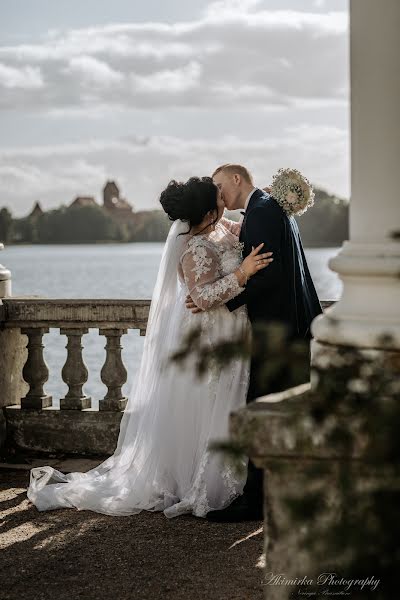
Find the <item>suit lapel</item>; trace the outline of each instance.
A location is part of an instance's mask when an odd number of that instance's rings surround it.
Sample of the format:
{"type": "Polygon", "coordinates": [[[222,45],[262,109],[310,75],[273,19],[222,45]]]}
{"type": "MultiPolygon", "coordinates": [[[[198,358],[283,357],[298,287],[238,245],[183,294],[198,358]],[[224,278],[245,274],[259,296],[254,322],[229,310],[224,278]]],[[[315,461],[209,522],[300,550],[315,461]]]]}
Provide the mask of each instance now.
{"type": "Polygon", "coordinates": [[[240,232],[239,239],[242,242],[246,242],[245,238],[246,236],[246,223],[247,217],[249,213],[255,205],[259,199],[261,197],[265,194],[260,188],[256,188],[252,194],[245,212],[240,232]]]}
{"type": "Polygon", "coordinates": [[[256,188],[252,194],[249,201],[245,214],[244,219],[245,219],[256,203],[264,194],[263,190],[256,188]]]}

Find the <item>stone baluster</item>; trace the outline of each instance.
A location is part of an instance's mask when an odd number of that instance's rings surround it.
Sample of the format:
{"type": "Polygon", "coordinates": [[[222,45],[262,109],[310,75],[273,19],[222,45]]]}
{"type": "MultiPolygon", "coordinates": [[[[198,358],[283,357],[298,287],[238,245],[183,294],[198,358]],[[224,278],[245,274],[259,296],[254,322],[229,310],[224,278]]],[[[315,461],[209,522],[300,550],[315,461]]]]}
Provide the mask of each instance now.
{"type": "Polygon", "coordinates": [[[121,355],[121,346],[120,341],[122,335],[127,333],[127,329],[100,329],[99,333],[106,336],[106,359],[101,371],[101,380],[107,387],[107,392],[104,398],[99,403],[99,410],[117,411],[124,410],[128,399],[122,394],[122,387],[127,379],[127,372],[123,363],[121,355]]]}
{"type": "Polygon", "coordinates": [[[26,362],[23,368],[23,377],[29,386],[29,390],[26,396],[21,399],[21,408],[26,409],[42,409],[52,405],[52,397],[45,394],[43,387],[45,383],[48,379],[49,373],[43,354],[44,345],[42,343],[43,335],[50,330],[42,326],[41,328],[22,328],[21,333],[28,336],[28,340],[27,349],[28,353],[26,362]]]}
{"type": "Polygon", "coordinates": [[[83,360],[81,339],[83,334],[88,332],[88,328],[60,328],[60,334],[67,335],[68,340],[67,345],[67,358],[62,371],[62,378],[69,388],[65,397],[60,400],[60,409],[70,409],[77,410],[86,409],[91,407],[91,398],[87,396],[83,393],[83,386],[86,382],[88,377],[88,371],[83,360]]]}

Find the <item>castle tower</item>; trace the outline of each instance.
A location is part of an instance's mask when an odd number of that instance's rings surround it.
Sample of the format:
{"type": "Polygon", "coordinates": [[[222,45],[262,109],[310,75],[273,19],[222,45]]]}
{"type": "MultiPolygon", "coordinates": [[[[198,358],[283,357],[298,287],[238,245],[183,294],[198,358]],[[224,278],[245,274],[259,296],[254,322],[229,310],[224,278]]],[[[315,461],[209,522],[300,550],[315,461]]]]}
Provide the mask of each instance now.
{"type": "Polygon", "coordinates": [[[42,215],[43,213],[43,211],[39,202],[37,201],[34,205],[34,206],[31,212],[28,216],[31,217],[38,217],[42,215]]]}
{"type": "Polygon", "coordinates": [[[103,189],[103,204],[105,208],[109,209],[113,209],[118,203],[120,196],[120,192],[118,187],[114,181],[108,181],[103,189]]]}

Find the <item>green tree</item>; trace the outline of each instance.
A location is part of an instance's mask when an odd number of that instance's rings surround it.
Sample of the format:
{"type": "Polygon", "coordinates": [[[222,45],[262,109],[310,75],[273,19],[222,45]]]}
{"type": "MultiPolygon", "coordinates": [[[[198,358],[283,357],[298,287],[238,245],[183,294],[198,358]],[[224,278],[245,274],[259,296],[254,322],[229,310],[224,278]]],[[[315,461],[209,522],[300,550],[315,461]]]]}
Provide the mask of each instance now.
{"type": "Polygon", "coordinates": [[[12,239],[11,241],[16,243],[20,242],[25,243],[35,243],[37,240],[37,230],[35,221],[28,217],[18,218],[13,221],[12,239]]]}
{"type": "Polygon", "coordinates": [[[307,247],[325,247],[341,245],[349,236],[349,203],[344,200],[328,194],[324,191],[319,189],[314,189],[315,195],[315,201],[314,206],[303,215],[295,219],[298,223],[302,238],[303,244],[307,247]]]}
{"type": "Polygon", "coordinates": [[[121,236],[120,230],[117,224],[111,219],[107,215],[100,206],[84,206],[82,207],[64,207],[46,212],[37,222],[38,232],[38,241],[42,243],[81,243],[119,240],[121,236]]]}
{"type": "Polygon", "coordinates": [[[166,240],[171,224],[171,222],[163,211],[157,210],[152,211],[143,211],[135,214],[136,218],[133,223],[131,231],[131,241],[140,242],[162,242],[166,240]]]}

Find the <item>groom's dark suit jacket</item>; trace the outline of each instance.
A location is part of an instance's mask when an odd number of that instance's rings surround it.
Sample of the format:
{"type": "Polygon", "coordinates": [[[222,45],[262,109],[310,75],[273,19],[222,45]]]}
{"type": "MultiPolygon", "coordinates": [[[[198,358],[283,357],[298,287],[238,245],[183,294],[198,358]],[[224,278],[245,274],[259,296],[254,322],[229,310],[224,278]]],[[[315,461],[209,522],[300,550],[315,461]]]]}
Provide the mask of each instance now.
{"type": "MultiPolygon", "coordinates": [[[[245,257],[263,241],[265,245],[260,252],[272,251],[274,260],[271,264],[250,278],[244,291],[226,304],[229,310],[233,311],[243,304],[247,305],[249,317],[253,325],[258,322],[279,321],[288,326],[292,337],[310,339],[310,326],[312,321],[322,310],[308,267],[304,253],[298,227],[294,217],[289,217],[272,196],[257,188],[251,196],[245,213],[239,240],[244,243],[243,256],[245,257]]],[[[253,390],[253,395],[258,392],[253,390]]],[[[285,387],[283,382],[281,388],[285,387]]]]}
{"type": "Polygon", "coordinates": [[[245,291],[228,302],[227,306],[231,312],[246,303],[249,317],[252,322],[277,320],[285,322],[295,336],[305,338],[310,337],[310,323],[322,310],[306,261],[297,224],[294,217],[289,217],[272,196],[257,188],[250,198],[244,217],[240,234],[240,241],[244,243],[243,256],[247,257],[253,248],[264,242],[261,252],[272,251],[274,260],[269,266],[261,270],[248,281],[245,291]]]}

